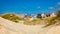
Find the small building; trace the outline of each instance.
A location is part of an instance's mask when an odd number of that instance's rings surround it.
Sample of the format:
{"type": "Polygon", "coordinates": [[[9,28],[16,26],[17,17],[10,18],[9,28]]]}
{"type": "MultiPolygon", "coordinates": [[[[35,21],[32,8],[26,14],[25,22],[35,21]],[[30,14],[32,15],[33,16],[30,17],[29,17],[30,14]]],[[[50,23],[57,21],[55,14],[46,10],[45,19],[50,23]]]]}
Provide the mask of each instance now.
{"type": "Polygon", "coordinates": [[[42,19],[43,18],[46,18],[47,17],[45,13],[41,14],[42,19]]]}
{"type": "Polygon", "coordinates": [[[25,16],[26,19],[30,19],[32,17],[30,16],[25,16]]]}
{"type": "Polygon", "coordinates": [[[51,17],[57,16],[54,14],[56,13],[51,13],[50,16],[51,17]]]}
{"type": "Polygon", "coordinates": [[[24,18],[26,16],[23,14],[19,14],[20,18],[24,18]]]}

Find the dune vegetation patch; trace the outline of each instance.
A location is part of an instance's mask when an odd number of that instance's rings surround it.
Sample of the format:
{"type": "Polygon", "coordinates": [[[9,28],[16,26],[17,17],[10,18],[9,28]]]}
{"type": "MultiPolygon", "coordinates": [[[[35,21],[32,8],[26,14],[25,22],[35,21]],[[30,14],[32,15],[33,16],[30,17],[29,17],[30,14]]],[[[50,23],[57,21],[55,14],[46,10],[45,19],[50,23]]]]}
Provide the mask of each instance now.
{"type": "Polygon", "coordinates": [[[23,24],[28,25],[45,25],[45,27],[48,26],[56,24],[60,24],[60,11],[57,11],[56,16],[51,17],[47,17],[42,19],[41,16],[38,15],[35,19],[34,17],[33,20],[30,20],[31,17],[26,18],[26,15],[24,18],[20,18],[22,17],[17,15],[17,14],[10,13],[2,14],[1,17],[7,19],[16,23],[22,23],[22,22],[19,21],[23,21],[23,23],[23,24]]]}

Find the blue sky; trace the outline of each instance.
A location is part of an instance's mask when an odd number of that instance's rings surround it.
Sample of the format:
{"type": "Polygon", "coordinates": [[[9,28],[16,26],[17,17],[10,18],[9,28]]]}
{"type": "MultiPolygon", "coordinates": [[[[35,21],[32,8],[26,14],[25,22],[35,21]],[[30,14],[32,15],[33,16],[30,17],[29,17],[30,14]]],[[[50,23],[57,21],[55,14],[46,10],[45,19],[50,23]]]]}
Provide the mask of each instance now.
{"type": "Polygon", "coordinates": [[[8,12],[14,12],[19,14],[23,13],[22,14],[28,13],[26,14],[32,14],[45,13],[56,12],[56,10],[60,8],[60,0],[0,0],[0,14],[8,12]]]}

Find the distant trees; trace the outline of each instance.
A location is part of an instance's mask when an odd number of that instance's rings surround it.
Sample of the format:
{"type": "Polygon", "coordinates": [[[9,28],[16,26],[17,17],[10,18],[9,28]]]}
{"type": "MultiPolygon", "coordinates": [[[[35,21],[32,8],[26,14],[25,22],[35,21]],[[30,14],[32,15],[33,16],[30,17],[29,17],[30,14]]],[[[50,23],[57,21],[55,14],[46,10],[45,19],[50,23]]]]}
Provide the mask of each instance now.
{"type": "Polygon", "coordinates": [[[37,14],[37,18],[42,18],[41,14],[37,14]]]}

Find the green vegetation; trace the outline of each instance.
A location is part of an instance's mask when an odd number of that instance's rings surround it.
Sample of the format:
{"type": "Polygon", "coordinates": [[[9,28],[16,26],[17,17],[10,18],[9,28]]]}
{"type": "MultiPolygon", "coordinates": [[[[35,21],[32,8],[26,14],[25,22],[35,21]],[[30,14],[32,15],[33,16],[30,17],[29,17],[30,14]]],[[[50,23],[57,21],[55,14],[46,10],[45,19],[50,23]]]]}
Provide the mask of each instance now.
{"type": "Polygon", "coordinates": [[[56,17],[49,17],[45,19],[46,23],[45,21],[46,24],[45,27],[55,24],[54,19],[55,21],[56,17]]]}
{"type": "Polygon", "coordinates": [[[48,21],[48,25],[47,23],[45,27],[52,25],[59,25],[60,23],[60,10],[58,11],[57,12],[55,17],[53,17],[46,19],[48,21]]]}
{"type": "Polygon", "coordinates": [[[20,22],[18,21],[22,19],[15,14],[11,14],[7,13],[8,14],[4,14],[0,17],[7,19],[15,22],[20,22]]]}
{"type": "MultiPolygon", "coordinates": [[[[56,16],[50,17],[50,16],[42,19],[41,14],[38,14],[36,19],[35,19],[31,21],[28,20],[30,19],[24,19],[24,24],[29,25],[37,25],[44,24],[45,26],[43,27],[46,27],[52,25],[59,25],[60,23],[60,9],[58,12],[57,10],[56,16]]],[[[14,14],[6,13],[8,14],[4,14],[0,16],[2,17],[9,20],[16,22],[16,23],[20,21],[18,20],[22,20],[22,18],[21,18],[15,14],[14,14]]]]}
{"type": "Polygon", "coordinates": [[[57,13],[57,18],[60,17],[60,9],[57,13]]]}
{"type": "Polygon", "coordinates": [[[38,19],[31,20],[33,21],[25,20],[24,24],[29,25],[40,25],[41,23],[41,19],[37,18],[38,19]]]}

